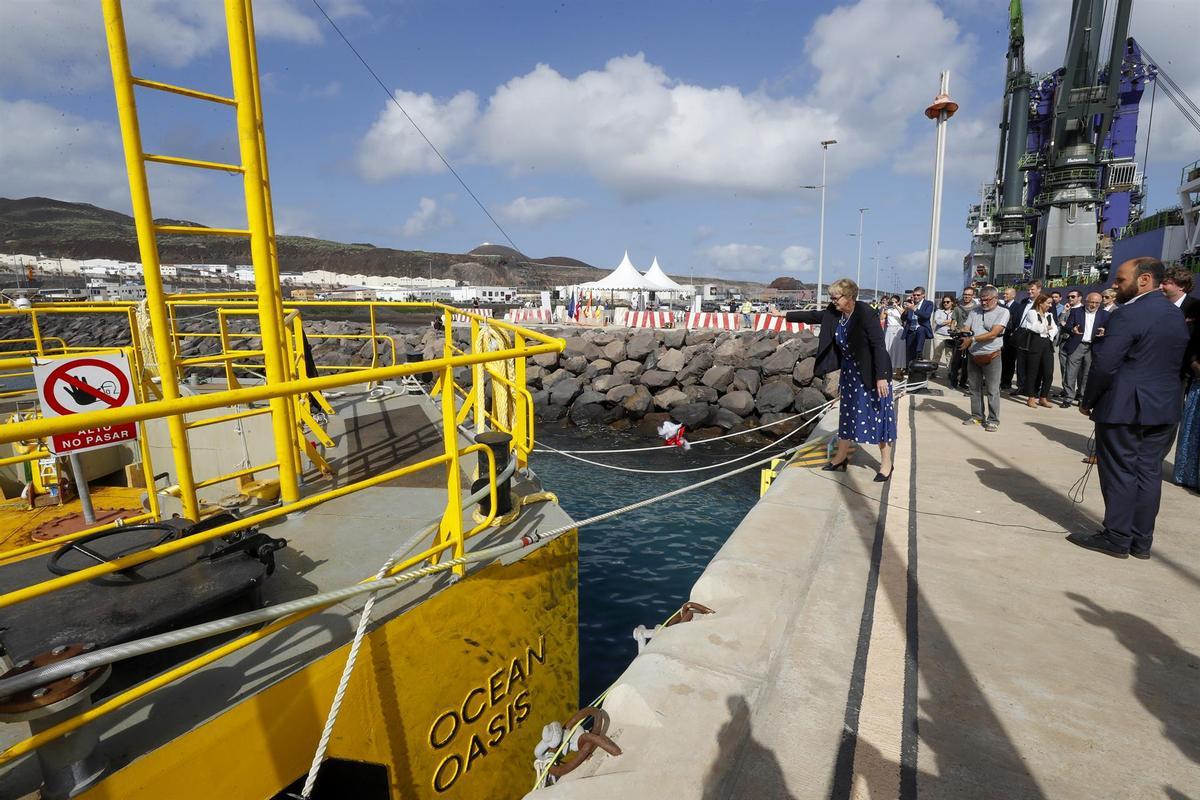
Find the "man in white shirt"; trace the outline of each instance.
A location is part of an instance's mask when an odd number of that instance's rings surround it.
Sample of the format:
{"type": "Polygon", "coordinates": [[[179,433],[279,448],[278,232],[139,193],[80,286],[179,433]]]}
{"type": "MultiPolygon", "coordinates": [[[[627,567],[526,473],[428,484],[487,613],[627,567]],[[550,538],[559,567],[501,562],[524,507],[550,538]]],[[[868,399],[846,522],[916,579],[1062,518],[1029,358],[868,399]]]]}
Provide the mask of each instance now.
{"type": "Polygon", "coordinates": [[[1064,327],[1067,336],[1061,351],[1068,356],[1064,373],[1064,392],[1061,407],[1068,408],[1081,397],[1086,386],[1087,376],[1091,366],[1093,346],[1103,337],[1110,313],[1100,308],[1102,298],[1099,293],[1093,292],[1087,296],[1086,306],[1072,310],[1065,318],[1064,327]]]}

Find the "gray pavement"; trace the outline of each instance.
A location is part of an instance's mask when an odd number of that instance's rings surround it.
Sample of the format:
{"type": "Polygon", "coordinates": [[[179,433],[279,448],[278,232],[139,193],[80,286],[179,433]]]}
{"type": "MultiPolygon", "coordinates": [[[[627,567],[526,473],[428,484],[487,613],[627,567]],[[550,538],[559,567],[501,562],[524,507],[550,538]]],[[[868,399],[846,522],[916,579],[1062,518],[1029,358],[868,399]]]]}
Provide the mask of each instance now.
{"type": "Polygon", "coordinates": [[[788,467],[715,558],[691,594],[718,612],[661,632],[616,684],[605,703],[622,756],[597,755],[557,786],[534,796],[549,798],[856,798],[1200,800],[1200,497],[1166,482],[1152,560],[1115,560],[1065,543],[1067,532],[1096,529],[1104,508],[1094,471],[1076,504],[1091,423],[1074,409],[1033,409],[1006,399],[998,433],[966,425],[968,399],[952,391],[941,397],[915,396],[901,401],[897,472],[883,489],[872,481],[877,450],[867,446],[846,474],[788,467]]]}

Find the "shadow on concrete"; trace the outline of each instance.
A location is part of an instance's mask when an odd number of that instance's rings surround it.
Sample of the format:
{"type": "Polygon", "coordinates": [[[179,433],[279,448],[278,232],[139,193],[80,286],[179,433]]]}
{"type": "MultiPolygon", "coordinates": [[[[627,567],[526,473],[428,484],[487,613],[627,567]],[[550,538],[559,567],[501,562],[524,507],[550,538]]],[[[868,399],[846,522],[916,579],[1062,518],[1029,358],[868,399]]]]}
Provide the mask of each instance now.
{"type": "Polygon", "coordinates": [[[975,469],[979,483],[985,486],[1002,487],[1005,495],[1055,524],[1061,526],[1070,502],[1056,491],[1048,487],[1048,484],[1034,475],[1020,468],[999,466],[989,460],[980,458],[969,458],[965,462],[975,469]]]}
{"type": "Polygon", "coordinates": [[[1088,454],[1093,448],[1089,449],[1089,437],[1073,431],[1063,429],[1050,424],[1039,422],[1033,422],[1027,424],[1047,439],[1065,446],[1082,454],[1088,454]]]}
{"type": "Polygon", "coordinates": [[[1200,588],[1200,576],[1177,561],[1162,553],[1160,548],[1154,551],[1154,559],[1170,569],[1181,577],[1200,588]]]}
{"type": "Polygon", "coordinates": [[[928,409],[932,411],[944,413],[959,420],[965,420],[971,416],[969,412],[948,401],[925,397],[921,399],[920,405],[922,410],[928,409]]]}
{"type": "MultiPolygon", "coordinates": [[[[914,606],[917,619],[909,621],[909,630],[919,641],[910,641],[911,658],[920,657],[915,671],[906,680],[905,694],[910,700],[917,697],[913,682],[918,669],[929,696],[904,712],[903,728],[913,743],[906,763],[896,763],[852,730],[842,731],[843,737],[849,737],[850,763],[857,762],[875,776],[890,774],[879,767],[894,764],[895,783],[871,788],[869,797],[919,797],[923,800],[958,800],[975,797],[994,797],[1009,800],[1047,800],[1016,745],[1009,737],[1001,721],[938,616],[920,590],[916,572],[918,551],[913,550],[908,585],[880,582],[875,604],[888,603],[897,619],[908,620],[914,606]],[[937,766],[931,771],[917,771],[918,750],[927,747],[937,766]],[[915,592],[915,606],[909,605],[909,592],[915,592]]],[[[915,480],[907,497],[891,497],[896,507],[889,510],[914,525],[917,502],[915,480]]],[[[866,551],[870,554],[876,545],[876,527],[861,526],[857,532],[866,551]]],[[[884,539],[879,560],[899,559],[904,555],[884,539]]],[[[853,488],[840,485],[845,503],[858,503],[853,488]]],[[[980,469],[980,480],[990,479],[991,463],[975,459],[987,469],[980,469]]],[[[928,405],[938,405],[938,401],[924,401],[928,405]]],[[[898,470],[910,465],[897,463],[898,470]]],[[[840,785],[836,775],[832,785],[840,785]]],[[[877,610],[876,619],[885,616],[877,610]]]]}
{"type": "Polygon", "coordinates": [[[750,708],[744,696],[731,694],[726,701],[731,716],[722,726],[717,735],[719,751],[705,778],[701,800],[728,800],[734,797],[752,797],[756,800],[798,800],[788,789],[785,777],[773,750],[762,745],[753,738],[750,708]],[[735,787],[734,783],[750,785],[735,787]]]}
{"type": "Polygon", "coordinates": [[[1148,620],[1129,612],[1107,609],[1088,598],[1075,593],[1066,593],[1067,597],[1081,605],[1075,610],[1084,621],[1111,631],[1121,645],[1127,648],[1137,659],[1134,681],[1134,694],[1146,709],[1160,721],[1163,734],[1190,760],[1200,765],[1200,727],[1195,723],[1200,717],[1200,656],[1184,649],[1172,638],[1148,620]]]}

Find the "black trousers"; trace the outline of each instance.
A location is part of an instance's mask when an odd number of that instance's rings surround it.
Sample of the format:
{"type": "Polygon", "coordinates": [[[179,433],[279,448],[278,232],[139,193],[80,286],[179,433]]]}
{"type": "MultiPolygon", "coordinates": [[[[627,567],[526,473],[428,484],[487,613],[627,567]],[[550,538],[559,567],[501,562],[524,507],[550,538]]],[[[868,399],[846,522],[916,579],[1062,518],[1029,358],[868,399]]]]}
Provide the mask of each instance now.
{"type": "Polygon", "coordinates": [[[1053,349],[1050,340],[1039,336],[1030,338],[1029,350],[1018,352],[1024,363],[1023,375],[1020,384],[1020,393],[1032,397],[1049,397],[1053,378],[1053,349]]]}
{"type": "Polygon", "coordinates": [[[968,373],[968,357],[966,351],[956,347],[953,352],[949,368],[948,379],[951,386],[963,388],[967,387],[968,373]]]}
{"type": "Polygon", "coordinates": [[[1002,364],[1000,383],[1001,390],[1006,391],[1011,388],[1013,378],[1018,362],[1019,351],[1012,340],[1012,336],[1006,333],[1003,340],[1001,360],[1002,364]]]}
{"type": "Polygon", "coordinates": [[[1148,551],[1152,543],[1155,522],[1160,504],[1163,461],[1173,442],[1176,424],[1150,426],[1097,423],[1095,433],[1098,476],[1105,505],[1104,534],[1115,544],[1123,549],[1130,548],[1140,551],[1148,551]]]}

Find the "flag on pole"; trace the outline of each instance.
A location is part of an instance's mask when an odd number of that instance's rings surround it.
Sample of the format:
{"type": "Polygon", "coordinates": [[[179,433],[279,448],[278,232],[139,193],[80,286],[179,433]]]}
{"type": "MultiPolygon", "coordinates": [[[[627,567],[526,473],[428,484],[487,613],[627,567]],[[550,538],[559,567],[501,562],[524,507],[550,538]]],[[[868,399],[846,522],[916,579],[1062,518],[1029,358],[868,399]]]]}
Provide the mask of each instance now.
{"type": "Polygon", "coordinates": [[[575,319],[576,311],[576,301],[574,292],[572,292],[566,309],[567,317],[571,319],[575,319]]]}

